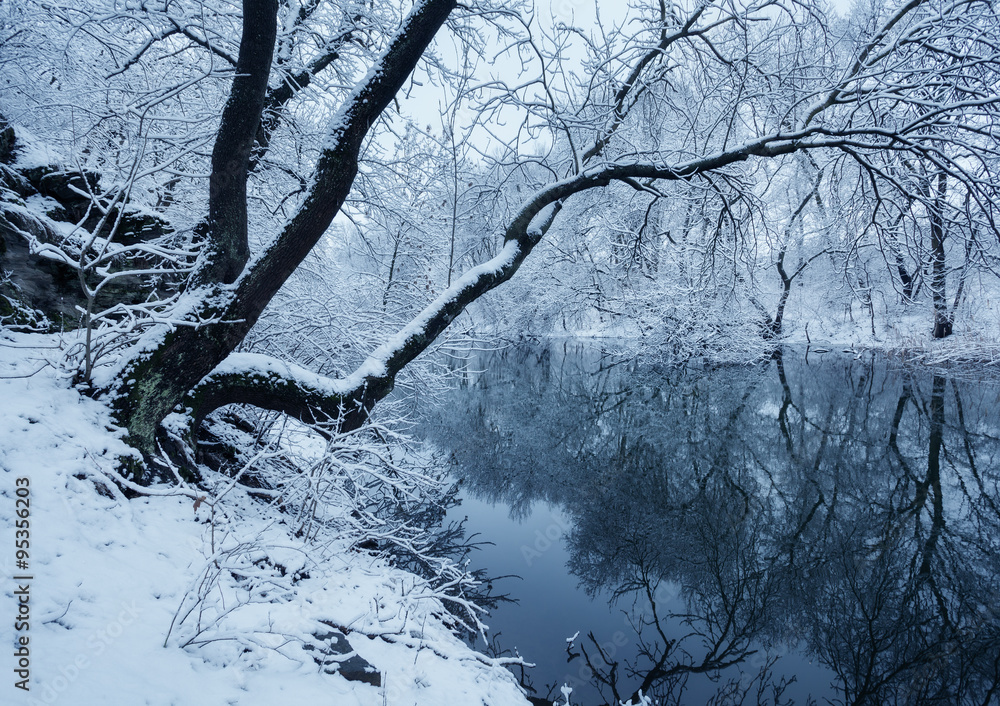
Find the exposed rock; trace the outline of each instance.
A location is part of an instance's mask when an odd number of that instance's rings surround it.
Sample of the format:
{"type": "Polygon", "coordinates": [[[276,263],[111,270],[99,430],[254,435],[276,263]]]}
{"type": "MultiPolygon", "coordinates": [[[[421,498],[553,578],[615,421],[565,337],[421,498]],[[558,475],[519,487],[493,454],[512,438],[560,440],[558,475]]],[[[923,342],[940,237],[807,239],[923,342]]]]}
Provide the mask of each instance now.
{"type": "MultiPolygon", "coordinates": [[[[100,224],[103,209],[95,207],[94,199],[102,200],[99,174],[92,172],[69,172],[52,165],[20,169],[10,166],[16,149],[16,130],[0,116],[0,162],[8,162],[0,165],[0,270],[10,275],[0,291],[5,300],[5,308],[36,310],[49,319],[55,327],[69,329],[77,327],[80,315],[78,308],[85,305],[77,271],[69,265],[31,253],[23,232],[43,243],[61,244],[60,223],[71,223],[86,232],[93,232],[100,224]],[[50,201],[43,214],[39,208],[28,210],[26,198],[45,196],[50,201]]],[[[168,223],[156,215],[126,205],[121,213],[117,207],[108,214],[106,224],[118,223],[114,241],[125,246],[163,236],[171,231],[168,223]]],[[[149,294],[148,288],[138,277],[123,277],[102,288],[96,304],[99,309],[111,306],[116,302],[129,303],[143,301],[149,294]]],[[[141,257],[134,257],[117,265],[123,268],[142,268],[149,265],[141,257]]],[[[171,282],[163,282],[162,287],[171,288],[171,282]]],[[[11,313],[0,313],[10,321],[11,313]]]]}
{"type": "Polygon", "coordinates": [[[12,168],[0,163],[0,190],[9,190],[8,194],[13,194],[22,199],[37,192],[24,175],[12,168]]]}
{"type": "Polygon", "coordinates": [[[1,114],[0,116],[0,163],[10,163],[14,157],[15,133],[14,129],[1,114]]]}
{"type": "Polygon", "coordinates": [[[10,307],[41,311],[56,328],[76,328],[79,317],[75,305],[80,297],[80,287],[76,273],[71,267],[59,262],[31,254],[27,241],[16,230],[27,232],[38,237],[43,235],[43,224],[16,209],[5,210],[0,201],[0,268],[9,275],[9,280],[0,287],[0,292],[8,301],[10,307]]]}
{"type": "Polygon", "coordinates": [[[0,131],[0,162],[8,163],[13,160],[14,131],[12,127],[8,125],[0,131]]]}
{"type": "Polygon", "coordinates": [[[52,197],[64,204],[70,204],[81,202],[85,204],[90,202],[92,194],[98,194],[100,178],[98,174],[91,172],[77,172],[51,171],[43,175],[35,186],[41,194],[52,197]]]}
{"type": "Polygon", "coordinates": [[[346,680],[366,683],[377,687],[381,686],[381,675],[376,668],[361,657],[353,650],[345,634],[334,626],[323,621],[330,629],[313,634],[314,642],[305,644],[304,649],[309,652],[313,652],[313,658],[327,674],[340,673],[346,680]]]}

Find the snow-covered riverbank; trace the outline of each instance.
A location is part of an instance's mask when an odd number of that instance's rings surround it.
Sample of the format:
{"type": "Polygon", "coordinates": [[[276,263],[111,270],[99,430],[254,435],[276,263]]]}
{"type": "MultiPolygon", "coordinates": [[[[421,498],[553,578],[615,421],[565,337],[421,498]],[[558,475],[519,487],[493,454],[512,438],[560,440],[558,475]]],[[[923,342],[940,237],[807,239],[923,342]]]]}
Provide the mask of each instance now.
{"type": "Polygon", "coordinates": [[[308,540],[295,537],[281,512],[235,488],[216,500],[168,485],[150,489],[152,495],[126,499],[110,480],[117,456],[132,453],[110,424],[106,408],[63,384],[43,362],[46,351],[18,347],[24,339],[5,336],[0,343],[0,519],[2,528],[4,681],[0,690],[3,704],[137,705],[142,704],[525,704],[512,676],[500,663],[473,652],[449,628],[455,624],[433,585],[391,565],[386,558],[354,550],[334,536],[308,540]],[[15,565],[16,498],[26,499],[28,527],[25,564],[15,565]],[[14,626],[21,596],[28,596],[22,622],[14,626]],[[13,653],[17,638],[27,639],[20,657],[13,653]],[[23,657],[24,672],[14,672],[23,657]]]}

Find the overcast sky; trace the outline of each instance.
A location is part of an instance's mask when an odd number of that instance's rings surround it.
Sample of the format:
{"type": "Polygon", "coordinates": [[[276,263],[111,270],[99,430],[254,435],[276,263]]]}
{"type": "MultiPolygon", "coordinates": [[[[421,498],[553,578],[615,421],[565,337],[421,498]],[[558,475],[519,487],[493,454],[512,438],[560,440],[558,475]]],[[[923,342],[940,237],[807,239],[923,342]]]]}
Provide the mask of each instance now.
{"type": "MultiPolygon", "coordinates": [[[[547,5],[550,11],[557,17],[567,22],[571,21],[574,15],[578,24],[585,27],[592,24],[596,16],[595,4],[599,8],[602,18],[609,19],[622,18],[629,4],[623,0],[595,0],[571,0],[535,0],[539,7],[547,5]]],[[[837,11],[843,14],[850,9],[854,0],[827,0],[837,11]]]]}
{"type": "MultiPolygon", "coordinates": [[[[623,0],[542,0],[535,0],[539,13],[536,26],[548,28],[560,22],[577,26],[587,35],[596,30],[598,14],[605,28],[623,23],[628,13],[630,3],[623,0]]],[[[429,128],[438,136],[443,132],[442,107],[447,103],[446,90],[418,72],[415,79],[422,85],[412,87],[401,100],[403,110],[423,128],[429,128]]],[[[513,57],[498,56],[492,66],[481,64],[475,68],[473,83],[485,83],[494,78],[515,82],[515,78],[522,68],[519,61],[513,57]]],[[[505,126],[494,125],[492,129],[499,135],[499,139],[507,144],[516,137],[517,131],[514,126],[520,122],[509,115],[510,122],[505,126]]],[[[439,38],[438,51],[446,54],[453,52],[451,60],[457,62],[457,48],[444,34],[439,38]]],[[[581,60],[585,57],[584,43],[578,39],[573,42],[568,54],[572,60],[581,60]]],[[[840,12],[847,12],[855,0],[827,0],[840,12]]],[[[481,135],[475,141],[482,150],[494,151],[487,145],[492,141],[481,135]]],[[[472,120],[471,114],[459,117],[459,126],[472,120]]]]}

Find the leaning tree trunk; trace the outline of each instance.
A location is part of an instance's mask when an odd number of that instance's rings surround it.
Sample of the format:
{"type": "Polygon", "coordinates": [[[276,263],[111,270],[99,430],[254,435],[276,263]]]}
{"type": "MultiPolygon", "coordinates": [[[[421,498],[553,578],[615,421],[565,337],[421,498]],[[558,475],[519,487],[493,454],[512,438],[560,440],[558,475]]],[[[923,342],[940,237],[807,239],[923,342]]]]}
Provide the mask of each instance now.
{"type": "Polygon", "coordinates": [[[207,250],[189,288],[191,307],[181,314],[191,325],[152,330],[104,391],[112,401],[117,422],[128,429],[130,443],[152,461],[165,439],[158,436],[161,422],[174,411],[182,411],[197,420],[224,403],[246,402],[307,418],[318,409],[352,427],[362,423],[372,403],[391,391],[392,381],[381,376],[361,380],[353,389],[343,388],[343,394],[309,394],[293,384],[268,384],[258,377],[239,383],[230,373],[223,384],[212,385],[208,376],[237,348],[276,293],[326,231],[352,189],[362,144],[372,125],[402,85],[456,4],[456,0],[427,0],[417,4],[363,83],[351,94],[334,119],[328,146],[319,158],[310,189],[300,208],[264,252],[248,265],[246,187],[253,143],[261,120],[275,42],[278,9],[276,0],[244,0],[244,24],[236,75],[224,110],[213,156],[208,216],[197,230],[207,250]]]}

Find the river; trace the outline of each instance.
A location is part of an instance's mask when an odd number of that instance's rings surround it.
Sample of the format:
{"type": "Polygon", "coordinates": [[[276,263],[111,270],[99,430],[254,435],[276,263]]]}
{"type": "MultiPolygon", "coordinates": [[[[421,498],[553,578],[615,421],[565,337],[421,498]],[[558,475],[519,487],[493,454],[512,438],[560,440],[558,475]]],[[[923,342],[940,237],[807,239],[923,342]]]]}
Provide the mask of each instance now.
{"type": "Polygon", "coordinates": [[[609,353],[600,343],[562,342],[479,354],[470,361],[441,405],[421,423],[419,433],[449,455],[464,501],[454,512],[485,545],[472,560],[498,578],[494,586],[519,602],[500,605],[488,618],[494,650],[518,654],[536,666],[526,672],[537,697],[559,698],[562,685],[572,686],[571,703],[586,706],[627,700],[641,690],[661,704],[795,703],[904,704],[1000,703],[1000,385],[995,378],[951,377],[873,356],[792,352],[757,366],[662,366],[609,353]]]}

